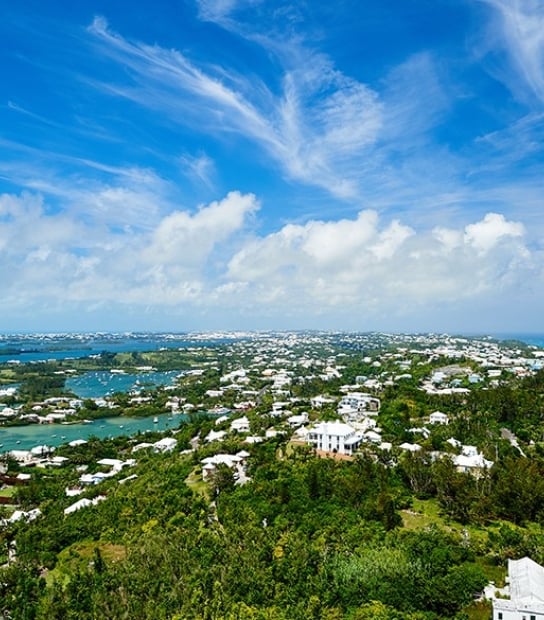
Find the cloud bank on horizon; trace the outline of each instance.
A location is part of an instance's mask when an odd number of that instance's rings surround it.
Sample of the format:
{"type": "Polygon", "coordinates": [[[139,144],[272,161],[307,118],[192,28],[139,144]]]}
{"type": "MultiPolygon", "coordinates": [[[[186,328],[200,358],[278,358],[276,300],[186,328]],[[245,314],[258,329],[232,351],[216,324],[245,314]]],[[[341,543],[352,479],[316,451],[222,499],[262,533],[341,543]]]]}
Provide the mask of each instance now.
{"type": "Polygon", "coordinates": [[[333,7],[250,0],[200,0],[194,3],[143,2],[129,17],[119,1],[96,0],[91,7],[8,7],[1,29],[5,40],[0,67],[6,98],[0,102],[0,264],[2,268],[2,330],[297,328],[538,332],[544,304],[544,5],[534,0],[499,0],[392,3],[344,1],[333,7]]]}

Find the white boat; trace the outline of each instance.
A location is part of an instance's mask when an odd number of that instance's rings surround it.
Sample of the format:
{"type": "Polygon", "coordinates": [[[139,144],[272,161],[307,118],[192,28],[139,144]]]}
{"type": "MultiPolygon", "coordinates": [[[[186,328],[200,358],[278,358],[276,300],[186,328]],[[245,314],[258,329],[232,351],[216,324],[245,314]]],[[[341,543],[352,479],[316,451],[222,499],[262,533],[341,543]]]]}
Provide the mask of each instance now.
{"type": "Polygon", "coordinates": [[[153,419],[153,423],[157,423],[159,422],[158,417],[155,416],[153,419]]]}

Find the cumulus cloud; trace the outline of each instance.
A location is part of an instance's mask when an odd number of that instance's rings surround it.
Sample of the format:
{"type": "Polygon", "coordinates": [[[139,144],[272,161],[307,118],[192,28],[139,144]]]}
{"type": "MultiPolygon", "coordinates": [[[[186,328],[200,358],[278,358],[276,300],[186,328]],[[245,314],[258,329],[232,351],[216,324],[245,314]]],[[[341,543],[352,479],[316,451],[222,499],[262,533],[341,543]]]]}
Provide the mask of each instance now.
{"type": "Polygon", "coordinates": [[[215,246],[224,241],[235,232],[240,230],[247,217],[259,210],[259,203],[253,194],[242,195],[238,192],[231,192],[221,201],[216,201],[207,206],[203,206],[194,214],[182,211],[177,211],[166,216],[153,232],[150,245],[144,250],[144,257],[146,261],[163,264],[183,264],[187,265],[200,264],[210,253],[215,246]]]}
{"type": "MultiPolygon", "coordinates": [[[[41,196],[25,192],[18,196],[7,194],[0,195],[0,251],[3,255],[17,260],[29,253],[39,251],[42,255],[49,249],[59,248],[66,249],[76,246],[81,242],[85,246],[85,239],[81,239],[82,228],[70,218],[62,214],[48,215],[46,206],[41,196]]],[[[6,273],[10,272],[9,268],[6,273]]]]}
{"type": "Polygon", "coordinates": [[[134,310],[147,308],[197,310],[216,315],[224,309],[253,317],[253,327],[259,327],[259,317],[270,316],[281,326],[288,328],[293,317],[313,317],[360,318],[362,326],[370,317],[378,320],[396,313],[413,318],[429,308],[446,308],[453,303],[468,303],[499,295],[515,298],[523,281],[542,282],[538,249],[531,249],[526,242],[524,225],[494,212],[457,228],[438,227],[430,231],[409,226],[398,219],[388,220],[373,210],[362,210],[356,217],[331,220],[311,220],[303,224],[287,224],[268,234],[259,234],[255,217],[261,205],[254,195],[231,192],[222,199],[190,211],[179,209],[160,218],[150,229],[138,229],[125,236],[103,228],[99,218],[79,220],[74,211],[52,212],[38,194],[0,196],[0,263],[10,278],[3,283],[3,308],[7,311],[53,306],[60,302],[82,307],[124,304],[134,310]]]}
{"type": "Polygon", "coordinates": [[[396,220],[382,224],[374,211],[361,211],[355,220],[341,220],[333,222],[310,222],[303,226],[287,225],[277,232],[254,241],[235,254],[229,264],[228,277],[252,290],[255,297],[278,303],[283,302],[292,310],[297,303],[302,307],[344,307],[365,312],[389,312],[398,307],[419,307],[431,303],[443,304],[461,298],[470,298],[510,284],[521,271],[530,267],[529,253],[522,240],[524,232],[522,224],[507,221],[502,215],[488,214],[480,221],[459,230],[438,228],[430,232],[418,232],[396,220]]]}
{"type": "Polygon", "coordinates": [[[523,224],[516,222],[508,222],[503,215],[494,213],[488,213],[483,220],[474,224],[468,225],[465,229],[464,239],[466,244],[470,245],[476,249],[479,254],[483,254],[487,252],[497,245],[502,239],[510,237],[522,237],[524,233],[524,229],[523,224]]]}
{"type": "MultiPolygon", "coordinates": [[[[218,246],[228,247],[231,237],[243,229],[251,215],[260,208],[254,195],[231,192],[223,200],[204,205],[194,212],[177,210],[161,218],[151,228],[125,229],[121,235],[115,228],[104,228],[100,213],[86,212],[83,217],[75,209],[51,212],[40,195],[27,193],[17,196],[5,194],[0,197],[0,259],[4,273],[12,274],[4,289],[4,303],[19,304],[23,299],[58,298],[75,301],[109,302],[122,300],[128,303],[166,305],[188,300],[199,301],[209,285],[207,278],[214,252],[218,246]]],[[[99,201],[105,190],[101,188],[95,200],[99,201]]]]}

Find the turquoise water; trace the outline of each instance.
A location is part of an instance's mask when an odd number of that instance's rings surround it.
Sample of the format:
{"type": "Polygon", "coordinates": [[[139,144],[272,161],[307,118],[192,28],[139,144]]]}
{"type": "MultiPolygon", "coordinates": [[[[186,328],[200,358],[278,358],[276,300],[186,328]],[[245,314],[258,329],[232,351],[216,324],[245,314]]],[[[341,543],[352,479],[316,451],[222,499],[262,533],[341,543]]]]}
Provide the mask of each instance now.
{"type": "Polygon", "coordinates": [[[147,386],[165,386],[175,384],[176,377],[180,375],[180,371],[154,372],[144,372],[131,374],[127,373],[112,373],[108,371],[96,371],[68,378],[65,385],[66,389],[71,391],[81,398],[101,398],[112,394],[116,392],[126,392],[137,391],[147,386]]]}
{"type": "Polygon", "coordinates": [[[176,428],[187,419],[186,415],[161,414],[157,417],[159,421],[155,424],[152,417],[136,418],[118,417],[96,420],[91,423],[65,424],[37,424],[19,427],[0,428],[0,452],[18,449],[27,450],[39,445],[57,446],[78,439],[87,439],[92,436],[102,438],[115,437],[123,435],[133,435],[150,431],[164,431],[176,428]]]}

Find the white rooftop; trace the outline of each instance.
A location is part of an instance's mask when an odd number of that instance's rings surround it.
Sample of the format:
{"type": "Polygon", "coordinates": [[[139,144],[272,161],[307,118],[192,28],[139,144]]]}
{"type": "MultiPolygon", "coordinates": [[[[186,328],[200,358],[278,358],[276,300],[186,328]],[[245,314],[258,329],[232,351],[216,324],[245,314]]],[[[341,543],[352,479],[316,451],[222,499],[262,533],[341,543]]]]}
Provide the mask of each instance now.
{"type": "Polygon", "coordinates": [[[527,602],[530,601],[537,601],[544,602],[544,568],[529,558],[527,557],[518,560],[508,560],[508,570],[510,582],[510,592],[511,600],[527,602]]]}
{"type": "Polygon", "coordinates": [[[315,433],[323,435],[334,436],[348,436],[354,433],[354,428],[347,424],[340,422],[321,422],[311,429],[310,430],[311,433],[315,433]]]}

